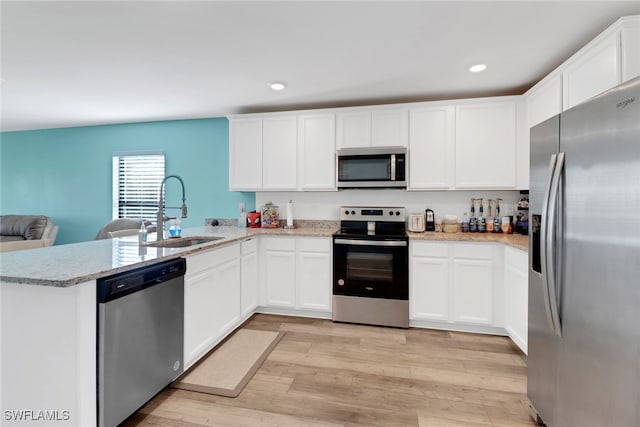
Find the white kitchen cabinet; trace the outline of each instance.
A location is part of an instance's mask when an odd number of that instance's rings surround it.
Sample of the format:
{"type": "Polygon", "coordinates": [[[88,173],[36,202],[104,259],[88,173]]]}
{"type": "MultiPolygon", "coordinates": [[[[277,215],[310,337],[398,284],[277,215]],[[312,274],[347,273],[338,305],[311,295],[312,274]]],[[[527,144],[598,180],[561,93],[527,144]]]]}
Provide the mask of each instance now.
{"type": "Polygon", "coordinates": [[[332,190],[336,188],[336,176],[335,168],[336,164],[335,151],[336,144],[335,127],[335,114],[331,113],[324,114],[306,114],[299,116],[299,147],[300,151],[299,160],[299,187],[303,190],[332,190]]]}
{"type": "Polygon", "coordinates": [[[388,108],[345,110],[339,111],[336,115],[336,125],[337,133],[336,142],[337,148],[395,146],[408,146],[408,109],[395,107],[388,108]]]}
{"type": "Polygon", "coordinates": [[[485,244],[469,244],[455,243],[453,247],[453,279],[454,321],[468,324],[489,325],[493,324],[494,279],[492,246],[485,244]]]}
{"type": "Polygon", "coordinates": [[[229,246],[186,257],[187,267],[187,272],[184,279],[185,283],[184,352],[184,360],[185,368],[192,364],[239,324],[240,318],[240,244],[234,244],[229,246]]]}
{"type": "Polygon", "coordinates": [[[371,146],[376,147],[399,146],[407,147],[408,143],[409,123],[408,114],[408,110],[403,108],[391,108],[389,109],[377,109],[372,111],[371,116],[371,146]]]}
{"type": "Polygon", "coordinates": [[[242,319],[248,318],[255,310],[258,305],[258,254],[258,240],[254,238],[241,242],[241,315],[242,319]]]}
{"type": "Polygon", "coordinates": [[[336,113],[336,122],[337,138],[336,143],[338,149],[350,147],[367,147],[371,146],[371,112],[368,110],[359,110],[355,111],[345,111],[336,113]]]}
{"type": "Polygon", "coordinates": [[[526,252],[510,247],[505,247],[504,270],[505,314],[505,328],[510,337],[517,346],[526,354],[527,350],[528,328],[528,256],[526,252]]]}
{"type": "Polygon", "coordinates": [[[537,85],[525,95],[526,99],[527,119],[527,132],[532,127],[562,112],[563,108],[562,101],[562,74],[559,73],[547,78],[539,85],[537,85]]]}
{"type": "Polygon", "coordinates": [[[457,188],[516,188],[516,148],[517,144],[516,123],[516,98],[510,97],[506,99],[497,100],[493,99],[456,105],[455,184],[457,188]]]}
{"type": "Polygon", "coordinates": [[[622,69],[622,82],[625,82],[634,78],[640,75],[640,16],[635,16],[631,17],[621,18],[624,25],[621,31],[621,43],[622,49],[621,53],[622,69]]]}
{"type": "Polygon", "coordinates": [[[589,44],[575,55],[565,66],[562,74],[563,82],[563,110],[566,110],[590,98],[615,86],[621,82],[621,56],[620,31],[616,31],[601,39],[589,44]]]}
{"type": "Polygon", "coordinates": [[[295,267],[296,275],[296,309],[331,312],[332,286],[332,265],[331,238],[323,237],[302,237],[296,239],[296,263],[295,267]]]}
{"type": "Polygon", "coordinates": [[[409,178],[408,189],[444,189],[453,188],[454,183],[455,157],[454,143],[455,131],[455,107],[451,105],[443,105],[439,106],[414,108],[410,110],[409,147],[409,178]]]}
{"type": "Polygon", "coordinates": [[[297,166],[297,116],[293,115],[281,116],[266,117],[263,119],[262,160],[262,189],[267,190],[296,190],[297,166]]]}
{"type": "Polygon", "coordinates": [[[229,182],[230,190],[235,191],[255,190],[262,187],[262,119],[258,118],[235,118],[230,121],[229,150],[229,182]]]}
{"type": "Polygon", "coordinates": [[[449,243],[421,242],[411,242],[410,287],[410,320],[432,320],[446,322],[450,320],[450,272],[449,243]]]}
{"type": "Polygon", "coordinates": [[[262,246],[263,244],[262,260],[264,268],[264,297],[261,305],[284,308],[295,308],[295,266],[296,258],[294,238],[267,237],[263,237],[262,246]]]}
{"type": "Polygon", "coordinates": [[[221,338],[234,329],[240,322],[241,280],[241,272],[240,259],[236,258],[220,265],[215,268],[215,276],[214,280],[215,294],[215,298],[211,305],[211,309],[215,314],[215,321],[214,328],[217,332],[217,337],[221,338]]]}

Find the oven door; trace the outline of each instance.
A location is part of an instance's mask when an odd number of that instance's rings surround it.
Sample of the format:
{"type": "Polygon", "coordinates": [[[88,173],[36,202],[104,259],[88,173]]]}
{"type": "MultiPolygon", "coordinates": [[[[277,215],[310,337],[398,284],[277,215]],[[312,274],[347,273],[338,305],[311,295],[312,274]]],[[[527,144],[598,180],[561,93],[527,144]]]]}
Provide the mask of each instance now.
{"type": "Polygon", "coordinates": [[[334,271],[333,294],[337,295],[404,300],[408,300],[408,243],[406,239],[381,240],[375,240],[364,237],[357,238],[334,237],[333,253],[334,271]]]}

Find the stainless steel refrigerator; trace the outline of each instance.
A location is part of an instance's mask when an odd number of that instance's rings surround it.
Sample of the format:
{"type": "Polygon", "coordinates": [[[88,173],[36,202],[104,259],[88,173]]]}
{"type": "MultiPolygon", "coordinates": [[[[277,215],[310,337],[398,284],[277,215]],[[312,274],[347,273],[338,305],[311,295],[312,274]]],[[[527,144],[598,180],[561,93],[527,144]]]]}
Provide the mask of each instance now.
{"type": "Polygon", "coordinates": [[[640,78],[636,78],[544,122],[531,129],[530,148],[530,176],[528,393],[534,417],[552,427],[633,427],[640,426],[640,78]]]}

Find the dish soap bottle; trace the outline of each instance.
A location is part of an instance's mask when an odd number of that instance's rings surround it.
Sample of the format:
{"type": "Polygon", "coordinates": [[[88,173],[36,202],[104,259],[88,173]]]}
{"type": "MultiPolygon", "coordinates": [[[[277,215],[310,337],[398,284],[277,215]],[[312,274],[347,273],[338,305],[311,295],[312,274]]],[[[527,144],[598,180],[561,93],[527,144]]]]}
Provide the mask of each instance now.
{"type": "Polygon", "coordinates": [[[147,243],[147,239],[148,235],[147,230],[144,219],[141,224],[140,230],[138,232],[138,242],[143,245],[147,243]]]}

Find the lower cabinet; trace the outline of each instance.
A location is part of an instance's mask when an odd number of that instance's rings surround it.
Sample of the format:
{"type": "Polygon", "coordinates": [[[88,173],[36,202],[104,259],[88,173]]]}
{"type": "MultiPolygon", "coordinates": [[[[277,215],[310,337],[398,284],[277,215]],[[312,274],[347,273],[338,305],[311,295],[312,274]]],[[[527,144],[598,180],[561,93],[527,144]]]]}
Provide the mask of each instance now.
{"type": "Polygon", "coordinates": [[[413,326],[438,327],[483,332],[492,332],[499,333],[502,327],[502,316],[495,316],[496,307],[501,307],[502,301],[501,286],[497,286],[496,282],[501,280],[501,276],[495,274],[496,255],[496,245],[489,243],[460,243],[413,241],[411,245],[410,284],[410,319],[413,326]]]}
{"type": "Polygon", "coordinates": [[[185,368],[189,367],[201,356],[208,351],[240,323],[240,292],[241,288],[240,253],[240,244],[234,244],[225,247],[186,257],[187,267],[187,272],[185,276],[184,363],[185,368]]]}
{"type": "Polygon", "coordinates": [[[273,307],[295,308],[295,238],[263,237],[263,246],[264,250],[262,259],[264,267],[264,298],[262,298],[262,305],[273,307]]]}
{"type": "Polygon", "coordinates": [[[258,305],[258,285],[259,281],[258,270],[258,239],[252,238],[241,243],[241,315],[242,319],[246,319],[254,312],[258,305]]]}
{"type": "Polygon", "coordinates": [[[494,286],[492,244],[461,244],[455,243],[453,247],[453,281],[454,321],[463,323],[483,325],[493,325],[493,314],[494,286]]]}
{"type": "Polygon", "coordinates": [[[526,252],[506,246],[505,251],[504,274],[505,302],[505,328],[510,337],[519,348],[527,355],[528,329],[528,255],[526,252]]]}
{"type": "Polygon", "coordinates": [[[302,309],[320,311],[331,312],[331,299],[332,269],[331,240],[328,238],[297,238],[296,243],[296,309],[302,309]]]}
{"type": "Polygon", "coordinates": [[[449,321],[450,315],[450,275],[449,244],[445,243],[417,242],[411,244],[412,254],[410,268],[410,319],[449,321]]]}
{"type": "Polygon", "coordinates": [[[262,278],[260,304],[265,309],[279,309],[290,310],[291,314],[296,310],[304,310],[316,312],[331,312],[331,237],[291,237],[261,236],[261,264],[262,278]]]}

